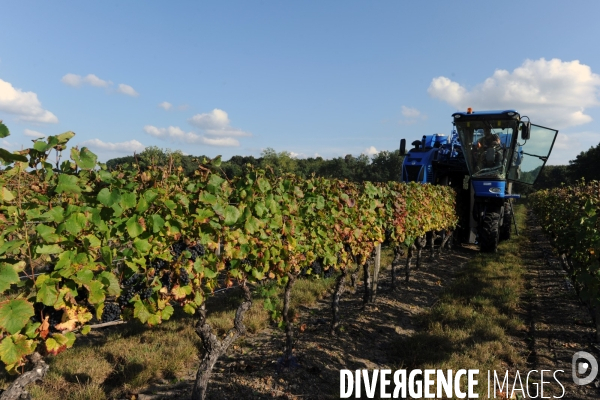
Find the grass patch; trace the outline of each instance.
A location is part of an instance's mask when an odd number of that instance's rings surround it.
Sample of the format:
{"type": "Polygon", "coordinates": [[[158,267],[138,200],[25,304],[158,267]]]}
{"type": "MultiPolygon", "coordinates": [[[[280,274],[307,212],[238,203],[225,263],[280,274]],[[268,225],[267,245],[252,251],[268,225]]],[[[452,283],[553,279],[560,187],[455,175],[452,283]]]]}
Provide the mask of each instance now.
{"type": "Polygon", "coordinates": [[[312,307],[317,301],[322,299],[335,284],[335,277],[331,277],[326,279],[301,279],[296,282],[292,289],[290,305],[290,309],[297,310],[299,306],[312,307]]]}
{"type": "MultiPolygon", "coordinates": [[[[497,254],[480,253],[468,262],[441,296],[436,305],[419,316],[418,322],[422,329],[411,337],[399,339],[393,344],[392,352],[403,361],[399,368],[416,369],[477,369],[481,371],[513,369],[521,366],[522,358],[511,344],[510,334],[527,328],[517,315],[520,298],[526,291],[524,278],[525,272],[519,253],[519,237],[500,243],[497,254]]],[[[515,209],[517,221],[520,230],[524,230],[525,210],[521,205],[515,209]]],[[[479,383],[480,395],[485,395],[487,388],[485,384],[479,383]]]]}
{"type": "Polygon", "coordinates": [[[48,358],[50,369],[43,383],[29,388],[33,399],[100,399],[124,397],[131,393],[135,393],[147,386],[151,381],[159,379],[175,381],[197,362],[197,348],[199,341],[193,329],[193,319],[183,315],[177,315],[173,319],[153,328],[148,328],[134,322],[107,330],[102,334],[79,339],[74,347],[56,356],[48,358]]]}

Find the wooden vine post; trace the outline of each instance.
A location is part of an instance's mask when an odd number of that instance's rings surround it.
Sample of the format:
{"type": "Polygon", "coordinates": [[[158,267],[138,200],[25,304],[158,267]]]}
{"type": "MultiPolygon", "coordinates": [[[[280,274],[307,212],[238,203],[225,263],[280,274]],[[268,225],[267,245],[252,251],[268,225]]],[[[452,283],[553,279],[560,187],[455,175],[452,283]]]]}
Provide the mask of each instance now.
{"type": "Polygon", "coordinates": [[[375,302],[377,294],[379,274],[380,270],[381,256],[381,245],[379,242],[375,247],[374,268],[372,285],[370,302],[375,302]]]}

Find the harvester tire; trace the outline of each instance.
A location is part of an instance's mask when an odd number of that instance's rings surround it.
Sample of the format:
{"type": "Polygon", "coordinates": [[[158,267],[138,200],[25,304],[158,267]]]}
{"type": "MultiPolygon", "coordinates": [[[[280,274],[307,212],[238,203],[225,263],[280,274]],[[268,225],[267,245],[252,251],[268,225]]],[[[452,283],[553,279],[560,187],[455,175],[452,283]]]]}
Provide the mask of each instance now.
{"type": "Polygon", "coordinates": [[[500,228],[500,235],[499,239],[502,241],[509,240],[511,236],[512,214],[512,209],[510,203],[505,203],[504,208],[503,224],[500,228]]]}
{"type": "Polygon", "coordinates": [[[479,238],[480,250],[483,252],[496,252],[497,250],[499,239],[499,232],[500,210],[488,210],[482,219],[479,229],[479,238]]]}

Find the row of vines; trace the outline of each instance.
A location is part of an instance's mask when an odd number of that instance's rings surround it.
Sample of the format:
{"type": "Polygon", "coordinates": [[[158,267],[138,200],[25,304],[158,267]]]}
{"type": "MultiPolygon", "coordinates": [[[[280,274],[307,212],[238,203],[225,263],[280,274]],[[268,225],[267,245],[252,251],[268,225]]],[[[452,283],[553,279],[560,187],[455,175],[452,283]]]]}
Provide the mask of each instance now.
{"type": "Polygon", "coordinates": [[[579,295],[588,305],[594,314],[597,327],[597,333],[600,341],[600,186],[600,182],[594,181],[590,183],[581,182],[573,186],[566,186],[549,190],[538,191],[530,197],[530,203],[534,212],[538,218],[542,227],[550,236],[551,242],[558,253],[564,268],[569,274],[579,295]]]}
{"type": "MultiPolygon", "coordinates": [[[[242,317],[252,302],[252,288],[268,280],[286,286],[286,296],[299,273],[311,273],[315,262],[338,273],[338,289],[347,274],[366,264],[376,245],[386,240],[398,244],[410,244],[429,231],[449,229],[455,226],[454,192],[446,187],[391,182],[386,184],[358,183],[320,178],[302,179],[292,175],[276,176],[268,171],[250,170],[230,181],[220,169],[220,158],[200,161],[192,177],[173,167],[150,167],[144,170],[108,170],[88,148],[66,148],[74,133],[69,132],[34,142],[32,148],[14,152],[0,149],[0,158],[4,164],[0,176],[0,359],[9,373],[20,373],[32,355],[56,354],[74,345],[77,332],[86,335],[92,324],[114,320],[138,320],[153,327],[170,318],[177,306],[191,315],[204,347],[192,398],[204,398],[212,367],[231,343],[244,332],[242,317]],[[233,330],[223,338],[216,338],[206,320],[206,298],[215,292],[238,284],[244,292],[244,300],[237,311],[233,330]],[[62,160],[66,152],[71,158],[62,160]]],[[[284,307],[283,318],[289,341],[285,357],[291,357],[291,324],[284,307]]],[[[0,138],[10,135],[7,127],[0,122],[0,138]]],[[[333,333],[337,318],[334,306],[333,333]]]]}

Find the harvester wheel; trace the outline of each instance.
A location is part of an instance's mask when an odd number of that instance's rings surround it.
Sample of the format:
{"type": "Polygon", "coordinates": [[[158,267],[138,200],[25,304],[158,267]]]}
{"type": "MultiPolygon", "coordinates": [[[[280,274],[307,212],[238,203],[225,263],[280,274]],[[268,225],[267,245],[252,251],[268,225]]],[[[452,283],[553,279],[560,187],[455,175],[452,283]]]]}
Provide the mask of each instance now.
{"type": "Polygon", "coordinates": [[[512,214],[512,208],[510,203],[505,203],[504,208],[503,224],[500,228],[500,235],[499,239],[502,241],[509,240],[511,236],[512,214]]]}
{"type": "Polygon", "coordinates": [[[488,209],[481,221],[479,229],[479,242],[481,251],[486,252],[496,252],[499,240],[499,222],[501,213],[499,209],[495,209],[488,209]]]}

